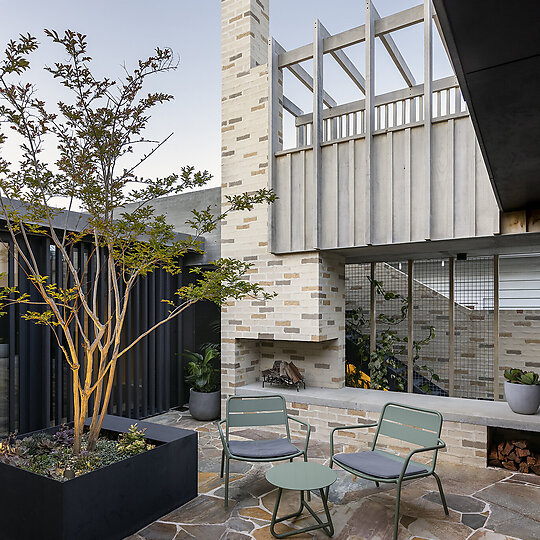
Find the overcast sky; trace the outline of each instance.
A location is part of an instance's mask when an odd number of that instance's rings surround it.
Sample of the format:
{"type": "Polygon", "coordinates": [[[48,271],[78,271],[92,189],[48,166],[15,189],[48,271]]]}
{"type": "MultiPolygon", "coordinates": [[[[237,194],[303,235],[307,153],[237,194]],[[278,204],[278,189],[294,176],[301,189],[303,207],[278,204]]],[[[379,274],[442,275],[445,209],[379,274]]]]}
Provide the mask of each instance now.
{"type": "MultiPolygon", "coordinates": [[[[58,46],[52,46],[42,32],[44,28],[62,31],[67,28],[87,34],[95,72],[100,76],[117,77],[122,75],[122,65],[132,66],[138,59],[148,56],[156,46],[172,48],[180,60],[178,71],[156,77],[152,87],[173,94],[176,100],[155,110],[150,127],[150,136],[161,139],[174,131],[173,137],[140,172],[151,176],[166,175],[186,164],[209,170],[215,177],[212,185],[219,185],[220,165],[220,0],[93,0],[89,3],[78,0],[27,0],[19,2],[0,0],[0,45],[3,49],[7,41],[21,33],[32,33],[43,45],[32,57],[31,80],[36,83],[40,94],[47,102],[58,97],[58,84],[41,67],[58,59],[58,46]]],[[[318,17],[332,34],[364,23],[364,3],[356,0],[271,0],[271,33],[287,50],[312,41],[314,20],[318,17]]],[[[417,81],[423,81],[423,35],[422,24],[393,34],[417,81]]],[[[325,89],[340,103],[363,98],[361,93],[330,58],[325,63],[325,89]]],[[[376,94],[403,87],[404,83],[382,45],[378,43],[376,49],[376,94]]],[[[285,77],[285,93],[306,111],[311,110],[312,95],[292,77],[285,77]]],[[[437,34],[434,30],[434,79],[450,75],[451,69],[437,34]]],[[[381,16],[416,5],[420,0],[374,0],[381,16]]],[[[364,45],[360,44],[346,51],[364,73],[364,45]]],[[[307,61],[303,66],[310,72],[311,64],[307,61]]]]}

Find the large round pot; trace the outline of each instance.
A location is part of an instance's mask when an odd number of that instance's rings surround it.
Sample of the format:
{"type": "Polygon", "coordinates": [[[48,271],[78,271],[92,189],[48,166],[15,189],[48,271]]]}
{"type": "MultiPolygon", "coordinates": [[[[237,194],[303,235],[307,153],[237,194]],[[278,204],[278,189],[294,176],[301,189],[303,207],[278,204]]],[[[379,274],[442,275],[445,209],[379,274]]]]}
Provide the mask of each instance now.
{"type": "Polygon", "coordinates": [[[512,383],[508,381],[505,381],[504,386],[506,399],[513,412],[520,414],[536,414],[540,405],[540,385],[528,385],[512,383]]]}
{"type": "Polygon", "coordinates": [[[191,416],[197,420],[206,421],[218,419],[220,417],[221,405],[221,393],[218,389],[218,391],[206,393],[202,392],[198,392],[191,389],[190,394],[189,407],[191,416]]]}

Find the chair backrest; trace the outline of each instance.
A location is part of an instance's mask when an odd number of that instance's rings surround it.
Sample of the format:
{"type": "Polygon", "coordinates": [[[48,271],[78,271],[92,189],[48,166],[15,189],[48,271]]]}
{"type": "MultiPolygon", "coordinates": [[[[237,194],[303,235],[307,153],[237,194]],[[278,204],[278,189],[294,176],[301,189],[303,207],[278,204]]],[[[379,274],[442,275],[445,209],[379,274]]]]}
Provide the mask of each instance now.
{"type": "Polygon", "coordinates": [[[395,403],[387,403],[384,407],[380,417],[378,426],[373,443],[372,450],[376,446],[378,435],[384,435],[402,441],[425,447],[430,447],[436,445],[441,432],[443,419],[441,414],[437,411],[413,407],[395,403]]]}
{"type": "Polygon", "coordinates": [[[226,434],[228,440],[229,432],[229,428],[240,427],[285,426],[288,440],[290,436],[287,414],[286,403],[283,396],[276,394],[277,395],[259,396],[230,396],[227,401],[226,410],[226,434]]]}

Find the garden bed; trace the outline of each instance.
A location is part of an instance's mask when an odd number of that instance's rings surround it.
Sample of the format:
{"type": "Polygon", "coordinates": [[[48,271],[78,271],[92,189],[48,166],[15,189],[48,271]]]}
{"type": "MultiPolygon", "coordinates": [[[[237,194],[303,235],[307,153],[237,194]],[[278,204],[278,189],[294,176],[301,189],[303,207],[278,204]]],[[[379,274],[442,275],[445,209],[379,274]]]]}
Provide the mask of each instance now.
{"type": "MultiPolygon", "coordinates": [[[[197,496],[197,432],[113,416],[106,416],[103,425],[103,432],[116,439],[120,433],[127,432],[132,424],[137,423],[140,428],[146,428],[146,436],[155,448],[63,482],[0,462],[0,482],[3,492],[3,503],[0,507],[1,536],[6,540],[37,538],[41,540],[121,540],[168,512],[197,496]]],[[[41,431],[52,434],[58,431],[56,427],[41,431]]]]}

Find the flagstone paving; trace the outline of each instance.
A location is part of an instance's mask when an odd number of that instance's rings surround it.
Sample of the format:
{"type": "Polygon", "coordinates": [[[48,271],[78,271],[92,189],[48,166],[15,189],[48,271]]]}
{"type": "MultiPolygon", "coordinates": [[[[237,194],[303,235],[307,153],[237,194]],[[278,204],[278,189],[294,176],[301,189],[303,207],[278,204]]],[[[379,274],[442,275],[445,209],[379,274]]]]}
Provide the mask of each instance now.
{"type": "MultiPolygon", "coordinates": [[[[442,508],[434,479],[428,478],[407,482],[402,491],[399,540],[540,540],[540,477],[510,472],[500,469],[483,469],[439,463],[437,469],[442,480],[451,514],[447,518],[442,508]]],[[[196,422],[187,412],[171,411],[150,420],[158,423],[196,430],[199,434],[199,496],[125,540],[268,540],[272,538],[269,527],[277,491],[265,480],[265,472],[271,465],[231,461],[230,503],[226,510],[223,503],[223,484],[220,475],[221,444],[215,423],[196,422]]],[[[329,498],[336,540],[384,540],[392,538],[395,495],[394,486],[377,487],[372,483],[338,470],[338,479],[330,491],[329,498]]],[[[311,440],[308,454],[311,461],[328,464],[329,443],[311,440]]],[[[279,512],[290,513],[298,508],[298,492],[285,492],[279,512]]],[[[313,518],[309,516],[277,525],[276,530],[282,532],[304,527],[313,518]]],[[[271,435],[251,428],[235,433],[239,439],[252,440],[271,435]]],[[[292,536],[298,540],[321,539],[328,537],[321,531],[292,536]]],[[[312,505],[315,511],[322,511],[321,501],[313,494],[312,505]]]]}

